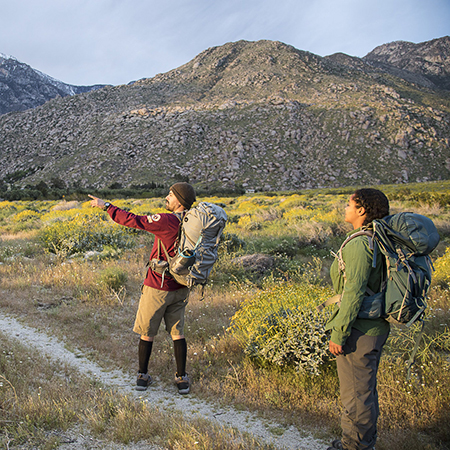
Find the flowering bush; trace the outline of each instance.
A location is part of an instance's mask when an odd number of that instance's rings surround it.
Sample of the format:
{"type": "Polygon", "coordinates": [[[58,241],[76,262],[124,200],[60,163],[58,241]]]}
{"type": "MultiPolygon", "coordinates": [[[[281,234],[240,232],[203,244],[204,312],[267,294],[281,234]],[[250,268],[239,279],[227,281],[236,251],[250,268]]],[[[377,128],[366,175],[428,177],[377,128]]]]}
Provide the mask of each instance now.
{"type": "Polygon", "coordinates": [[[238,221],[238,225],[242,228],[249,231],[253,231],[261,229],[262,227],[261,223],[258,222],[253,216],[249,215],[243,215],[238,221]]]}
{"type": "Polygon", "coordinates": [[[255,197],[251,199],[246,199],[238,203],[237,210],[240,214],[253,214],[259,210],[260,210],[262,205],[260,204],[264,201],[259,197],[255,197]]]}
{"type": "Polygon", "coordinates": [[[307,208],[310,204],[310,202],[305,195],[294,194],[280,199],[280,206],[287,211],[298,208],[301,209],[307,208]]]}
{"type": "Polygon", "coordinates": [[[25,210],[16,214],[11,217],[11,221],[15,222],[16,223],[25,222],[29,222],[38,220],[41,216],[41,214],[37,212],[30,210],[25,210]]]}
{"type": "Polygon", "coordinates": [[[450,247],[447,248],[443,256],[437,259],[434,264],[435,271],[433,275],[433,281],[438,285],[444,288],[450,286],[450,247]]]}
{"type": "Polygon", "coordinates": [[[49,251],[63,257],[77,253],[81,253],[93,250],[102,250],[105,245],[114,248],[132,248],[135,244],[134,235],[137,231],[111,223],[101,211],[96,213],[86,214],[81,213],[68,220],[57,220],[45,226],[41,232],[41,240],[45,248],[49,251]]]}
{"type": "Polygon", "coordinates": [[[232,318],[232,324],[229,330],[237,337],[244,347],[244,351],[252,358],[258,358],[269,363],[281,366],[293,365],[300,371],[304,371],[316,375],[320,374],[321,367],[328,359],[328,339],[323,329],[331,311],[318,313],[314,307],[332,295],[331,290],[310,281],[303,280],[295,284],[290,284],[283,282],[272,282],[262,291],[244,301],[243,305],[232,318]]]}
{"type": "Polygon", "coordinates": [[[311,216],[313,211],[309,208],[297,207],[293,207],[283,213],[283,217],[288,223],[293,222],[291,223],[296,223],[301,221],[304,220],[308,220],[311,216]]]}
{"type": "Polygon", "coordinates": [[[16,211],[17,209],[16,205],[15,207],[15,202],[5,201],[0,201],[0,210],[9,210],[16,211]]]}

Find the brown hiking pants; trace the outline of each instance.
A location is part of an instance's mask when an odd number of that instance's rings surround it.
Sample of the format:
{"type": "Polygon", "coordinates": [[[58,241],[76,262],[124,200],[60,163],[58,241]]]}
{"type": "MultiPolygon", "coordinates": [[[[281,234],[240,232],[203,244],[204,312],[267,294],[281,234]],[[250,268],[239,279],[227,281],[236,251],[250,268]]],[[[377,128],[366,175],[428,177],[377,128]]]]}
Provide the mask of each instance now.
{"type": "Polygon", "coordinates": [[[342,435],[342,445],[345,450],[370,450],[374,448],[377,436],[377,421],[379,413],[377,386],[377,373],[382,350],[389,333],[379,336],[368,336],[353,328],[351,334],[343,347],[344,353],[336,358],[340,385],[341,400],[344,408],[341,419],[342,435]]]}

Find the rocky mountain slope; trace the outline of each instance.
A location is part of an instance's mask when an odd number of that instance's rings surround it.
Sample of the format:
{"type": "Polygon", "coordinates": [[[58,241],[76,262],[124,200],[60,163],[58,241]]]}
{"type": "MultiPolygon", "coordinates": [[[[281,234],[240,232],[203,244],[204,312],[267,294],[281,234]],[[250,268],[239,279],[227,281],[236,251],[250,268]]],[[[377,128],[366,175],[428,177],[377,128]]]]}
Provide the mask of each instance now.
{"type": "MultiPolygon", "coordinates": [[[[14,173],[22,186],[60,176],[70,185],[105,187],[117,182],[124,186],[151,181],[166,185],[178,179],[187,179],[199,186],[240,186],[257,190],[286,190],[320,187],[447,179],[450,175],[450,92],[445,90],[448,59],[448,38],[442,38],[442,47],[447,49],[440,66],[439,81],[428,72],[416,73],[398,58],[394,61],[397,66],[385,61],[386,49],[376,50],[363,59],[337,54],[324,58],[278,42],[268,41],[230,43],[205,50],[188,63],[169,72],[125,86],[108,87],[95,91],[64,98],[56,98],[32,110],[0,116],[0,179],[14,173]]],[[[436,41],[429,41],[430,50],[436,47],[436,41]]],[[[425,43],[419,49],[426,56],[425,43]]],[[[420,59],[417,51],[410,59],[420,59]]]]}
{"type": "Polygon", "coordinates": [[[59,96],[63,97],[91,91],[102,87],[105,85],[87,86],[73,86],[54,79],[36,70],[12,57],[0,53],[0,114],[3,114],[14,111],[21,111],[39,106],[49,100],[59,96]]]}
{"type": "Polygon", "coordinates": [[[418,44],[414,44],[409,42],[399,41],[377,47],[371,52],[363,58],[364,61],[386,70],[398,76],[402,76],[400,71],[394,69],[400,69],[403,73],[403,77],[407,78],[413,74],[417,76],[417,82],[420,83],[419,79],[425,78],[431,82],[434,88],[441,89],[450,90],[450,37],[449,36],[418,44]]]}

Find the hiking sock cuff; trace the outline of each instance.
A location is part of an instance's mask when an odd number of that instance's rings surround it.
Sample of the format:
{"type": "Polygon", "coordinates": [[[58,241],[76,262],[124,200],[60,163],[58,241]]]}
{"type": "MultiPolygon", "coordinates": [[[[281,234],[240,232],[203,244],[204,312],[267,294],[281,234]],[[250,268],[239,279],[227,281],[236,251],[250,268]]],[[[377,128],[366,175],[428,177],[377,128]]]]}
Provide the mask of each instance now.
{"type": "Polygon", "coordinates": [[[139,369],[139,373],[143,373],[146,374],[148,370],[148,366],[150,357],[152,352],[153,341],[147,341],[140,339],[138,347],[139,369]]]}
{"type": "Polygon", "coordinates": [[[177,370],[177,375],[182,376],[186,374],[186,368],[187,348],[187,344],[185,338],[177,340],[174,340],[174,353],[176,362],[177,370]]]}

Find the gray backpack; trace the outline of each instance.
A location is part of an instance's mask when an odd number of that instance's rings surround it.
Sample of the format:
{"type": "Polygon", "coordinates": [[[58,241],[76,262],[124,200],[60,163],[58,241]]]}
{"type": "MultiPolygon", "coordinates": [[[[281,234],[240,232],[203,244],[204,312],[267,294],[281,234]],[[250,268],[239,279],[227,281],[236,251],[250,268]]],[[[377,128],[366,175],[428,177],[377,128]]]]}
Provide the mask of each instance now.
{"type": "Polygon", "coordinates": [[[227,220],[227,216],[224,210],[219,206],[212,203],[204,202],[200,202],[197,206],[189,210],[185,215],[180,218],[181,221],[175,257],[170,257],[164,245],[160,243],[169,263],[168,272],[178,283],[190,288],[196,285],[205,285],[215,262],[218,256],[218,247],[221,236],[227,220]]]}

